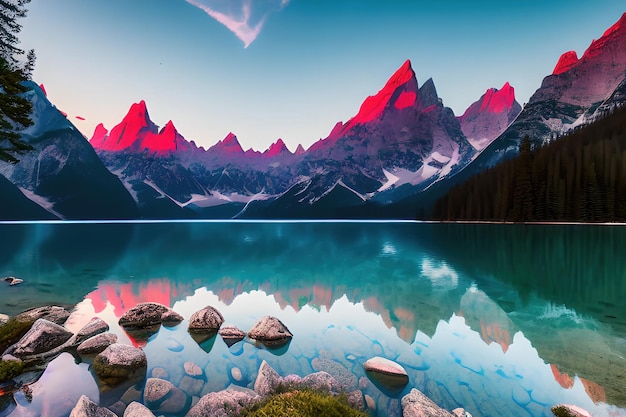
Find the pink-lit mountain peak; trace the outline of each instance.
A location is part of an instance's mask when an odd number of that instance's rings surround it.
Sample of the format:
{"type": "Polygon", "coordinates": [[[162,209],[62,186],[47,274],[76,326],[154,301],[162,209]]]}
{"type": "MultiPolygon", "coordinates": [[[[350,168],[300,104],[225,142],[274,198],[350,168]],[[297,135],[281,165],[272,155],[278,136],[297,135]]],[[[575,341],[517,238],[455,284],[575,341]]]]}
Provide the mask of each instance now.
{"type": "Polygon", "coordinates": [[[494,88],[488,89],[483,97],[483,98],[479,112],[483,112],[502,113],[511,109],[515,101],[515,94],[514,89],[507,81],[500,90],[494,88]]]}
{"type": "Polygon", "coordinates": [[[279,138],[276,142],[271,145],[270,146],[263,154],[265,156],[270,158],[278,156],[284,153],[291,153],[281,138],[279,138]]]}
{"type": "Polygon", "coordinates": [[[239,142],[235,134],[229,131],[229,134],[222,140],[212,147],[214,149],[218,149],[224,152],[235,154],[243,154],[244,151],[239,142]]]}
{"type": "Polygon", "coordinates": [[[553,71],[553,75],[557,75],[567,71],[577,64],[579,60],[576,51],[568,51],[561,55],[553,71]]]}
{"type": "Polygon", "coordinates": [[[344,127],[343,132],[345,132],[355,125],[367,123],[374,120],[382,115],[383,111],[391,104],[400,110],[415,104],[417,97],[417,81],[410,60],[406,60],[402,66],[391,76],[385,85],[376,95],[367,97],[361,106],[359,112],[344,127]],[[395,102],[390,103],[393,97],[395,102]]]}

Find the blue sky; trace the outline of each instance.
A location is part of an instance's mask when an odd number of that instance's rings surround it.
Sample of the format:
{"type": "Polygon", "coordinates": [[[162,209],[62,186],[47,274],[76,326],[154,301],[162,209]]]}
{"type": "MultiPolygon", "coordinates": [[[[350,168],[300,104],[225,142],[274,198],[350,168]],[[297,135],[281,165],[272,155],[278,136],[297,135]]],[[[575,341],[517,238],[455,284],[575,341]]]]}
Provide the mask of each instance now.
{"type": "Polygon", "coordinates": [[[306,147],[327,135],[335,124],[356,114],[364,98],[377,92],[395,70],[410,58],[420,85],[432,77],[442,100],[459,115],[489,87],[499,88],[509,80],[521,105],[526,102],[565,51],[574,50],[580,54],[624,13],[624,3],[616,0],[511,0],[505,1],[325,0],[31,0],[20,37],[22,49],[34,48],[38,58],[33,79],[45,85],[50,99],[89,138],[100,121],[110,130],[126,113],[132,103],[145,99],[152,120],[162,128],[170,118],[183,136],[208,148],[233,131],[244,148],[264,149],[281,137],[292,151],[300,142],[306,147]]]}

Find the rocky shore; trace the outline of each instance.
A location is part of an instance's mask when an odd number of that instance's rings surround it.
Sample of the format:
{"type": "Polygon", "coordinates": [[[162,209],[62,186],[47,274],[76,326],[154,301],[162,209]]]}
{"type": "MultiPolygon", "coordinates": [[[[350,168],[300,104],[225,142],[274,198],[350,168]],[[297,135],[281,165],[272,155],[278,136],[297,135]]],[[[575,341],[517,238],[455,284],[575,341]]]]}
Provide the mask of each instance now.
{"type": "MultiPolygon", "coordinates": [[[[142,303],[130,309],[117,322],[138,346],[118,343],[118,337],[109,331],[109,325],[100,318],[94,318],[75,334],[63,326],[71,313],[61,307],[47,306],[29,310],[13,317],[0,315],[0,413],[7,415],[14,404],[13,397],[18,391],[30,402],[36,394],[31,388],[39,379],[49,363],[63,353],[70,353],[77,362],[88,363],[101,397],[107,397],[106,407],[94,401],[87,395],[83,395],[73,407],[70,416],[155,416],[159,415],[204,416],[236,416],[245,408],[259,404],[279,392],[287,390],[310,390],[330,396],[343,398],[353,410],[369,415],[376,414],[376,404],[372,398],[346,381],[351,376],[337,377],[326,371],[315,372],[305,376],[293,375],[282,376],[263,360],[253,380],[246,384],[231,384],[226,389],[212,390],[204,370],[192,361],[185,362],[179,378],[172,379],[166,369],[157,366],[149,368],[146,354],[141,346],[162,327],[179,327],[185,318],[166,306],[155,303],[142,303]]],[[[294,336],[277,317],[264,316],[247,332],[230,325],[224,326],[224,319],[220,312],[210,305],[192,314],[188,322],[187,332],[200,347],[214,340],[218,334],[229,348],[245,339],[252,341],[260,348],[278,351],[287,347],[294,336]]],[[[400,364],[383,357],[372,357],[361,364],[370,382],[384,394],[399,399],[399,413],[405,417],[471,417],[470,413],[461,408],[448,411],[441,408],[416,388],[411,388],[408,374],[400,364]]],[[[556,416],[591,416],[579,407],[561,404],[552,408],[556,416]]],[[[243,379],[241,368],[232,367],[229,374],[236,383],[243,379]]]]}

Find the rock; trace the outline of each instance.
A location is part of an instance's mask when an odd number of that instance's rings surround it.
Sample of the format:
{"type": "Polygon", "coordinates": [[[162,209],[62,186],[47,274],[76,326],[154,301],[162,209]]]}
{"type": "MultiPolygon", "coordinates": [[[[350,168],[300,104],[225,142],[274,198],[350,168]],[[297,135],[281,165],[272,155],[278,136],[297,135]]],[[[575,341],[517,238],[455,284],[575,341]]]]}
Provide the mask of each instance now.
{"type": "Polygon", "coordinates": [[[243,376],[241,371],[238,367],[234,367],[230,369],[231,376],[232,376],[234,380],[239,382],[242,380],[243,376]]]}
{"type": "Polygon", "coordinates": [[[234,326],[223,326],[219,331],[220,335],[228,347],[232,346],[236,343],[244,339],[246,335],[246,333],[238,328],[234,326]]]}
{"type": "Polygon", "coordinates": [[[365,401],[368,409],[371,410],[376,410],[376,402],[374,398],[369,395],[366,394],[364,397],[365,397],[365,401]]]}
{"type": "Polygon", "coordinates": [[[457,408],[453,410],[452,409],[452,414],[457,417],[472,417],[472,415],[468,412],[462,408],[457,408]]]}
{"type": "Polygon", "coordinates": [[[258,375],[254,384],[254,391],[262,396],[266,396],[272,393],[276,388],[282,381],[282,379],[278,373],[264,360],[263,361],[258,371],[258,375]]]}
{"type": "Polygon", "coordinates": [[[402,407],[402,417],[454,417],[454,415],[436,405],[436,404],[417,389],[413,388],[410,393],[404,396],[401,401],[402,407]]]}
{"type": "Polygon", "coordinates": [[[357,410],[361,411],[365,411],[365,403],[364,399],[363,394],[360,390],[353,390],[355,391],[348,392],[346,395],[347,400],[350,405],[357,410]]]}
{"type": "Polygon", "coordinates": [[[266,346],[272,348],[278,348],[283,346],[290,342],[293,336],[284,324],[277,318],[269,316],[265,316],[258,321],[255,325],[248,333],[249,337],[260,342],[266,346]]]}
{"type": "Polygon", "coordinates": [[[176,312],[171,309],[168,309],[168,311],[164,312],[161,317],[161,322],[164,326],[168,327],[172,327],[182,322],[184,319],[180,314],[176,312]]]}
{"type": "Polygon", "coordinates": [[[102,352],[109,346],[117,342],[117,335],[110,333],[102,333],[94,336],[88,339],[83,342],[77,347],[77,351],[80,355],[84,355],[97,354],[102,352]]]}
{"type": "Polygon", "coordinates": [[[96,356],[92,364],[92,368],[99,379],[106,384],[110,386],[115,386],[125,381],[132,380],[145,377],[147,369],[147,359],[143,350],[132,346],[116,343],[109,346],[102,352],[96,356]]]}
{"type": "Polygon", "coordinates": [[[168,371],[164,368],[160,367],[154,367],[151,372],[151,376],[154,378],[168,379],[169,375],[168,371]]]}
{"type": "Polygon", "coordinates": [[[8,322],[10,317],[11,316],[9,316],[5,314],[1,314],[0,312],[0,326],[8,322]]]}
{"type": "Polygon", "coordinates": [[[95,403],[89,400],[88,396],[82,395],[76,405],[72,410],[69,417],[117,417],[117,415],[111,411],[105,408],[100,407],[95,403]]]}
{"type": "Polygon", "coordinates": [[[570,404],[559,404],[551,408],[552,413],[556,416],[579,417],[592,417],[591,413],[584,409],[578,406],[570,404]]]}
{"type": "Polygon", "coordinates": [[[168,381],[156,378],[148,378],[144,391],[144,405],[157,414],[178,414],[187,406],[187,397],[185,393],[168,381]]]}
{"type": "Polygon", "coordinates": [[[211,306],[206,306],[206,307],[194,313],[190,318],[188,330],[191,333],[196,333],[213,335],[217,333],[224,321],[222,314],[218,310],[211,306]]]}
{"type": "Polygon", "coordinates": [[[169,311],[169,308],[159,303],[148,302],[146,303],[140,303],[123,314],[118,321],[119,325],[125,328],[141,328],[153,326],[161,324],[163,314],[169,311]]]}
{"type": "Polygon", "coordinates": [[[202,391],[205,382],[203,379],[199,379],[193,378],[185,374],[178,385],[178,387],[186,393],[191,396],[195,396],[199,395],[202,391]]]}
{"type": "Polygon", "coordinates": [[[186,374],[192,377],[199,378],[197,377],[202,377],[203,373],[203,370],[196,364],[192,362],[188,361],[184,363],[184,369],[186,374]]]}
{"type": "Polygon", "coordinates": [[[18,362],[22,362],[22,360],[12,355],[8,354],[4,355],[0,358],[0,361],[5,362],[11,362],[9,361],[18,362]]]}
{"type": "Polygon", "coordinates": [[[77,337],[77,342],[80,343],[98,334],[104,333],[109,330],[109,326],[105,321],[98,317],[95,317],[81,329],[79,331],[76,335],[77,337]]]}
{"type": "Polygon", "coordinates": [[[134,401],[129,404],[124,412],[123,417],[155,417],[153,413],[145,406],[138,402],[134,401]]]}
{"type": "Polygon", "coordinates": [[[45,319],[52,322],[56,324],[62,325],[67,319],[71,314],[66,310],[61,307],[55,306],[45,306],[27,310],[15,316],[16,319],[21,320],[29,320],[33,322],[41,318],[45,319]]]}
{"type": "Polygon", "coordinates": [[[120,400],[119,400],[114,403],[105,407],[107,408],[118,416],[122,417],[127,406],[125,403],[120,400]]]}
{"type": "Polygon", "coordinates": [[[366,373],[379,388],[390,390],[393,392],[402,390],[408,383],[409,378],[405,369],[400,365],[393,361],[380,357],[375,357],[366,361],[363,365],[366,373]]]}
{"type": "Polygon", "coordinates": [[[26,356],[35,355],[47,352],[62,345],[70,339],[73,335],[71,332],[59,325],[45,319],[37,319],[30,329],[13,347],[12,352],[14,356],[22,358],[26,356]]]}
{"type": "Polygon", "coordinates": [[[336,379],[328,373],[324,371],[320,371],[306,376],[302,379],[301,383],[306,386],[311,388],[316,391],[320,391],[334,395],[338,395],[342,391],[342,387],[336,379]]]}
{"type": "Polygon", "coordinates": [[[2,278],[2,281],[8,282],[10,286],[18,285],[19,284],[23,283],[23,281],[22,279],[11,276],[7,276],[7,277],[2,278]]]}
{"type": "Polygon", "coordinates": [[[221,391],[209,393],[200,399],[197,404],[192,407],[185,417],[203,417],[207,416],[216,417],[226,417],[239,414],[243,408],[259,401],[261,398],[256,392],[249,390],[235,390],[230,389],[221,391]]]}

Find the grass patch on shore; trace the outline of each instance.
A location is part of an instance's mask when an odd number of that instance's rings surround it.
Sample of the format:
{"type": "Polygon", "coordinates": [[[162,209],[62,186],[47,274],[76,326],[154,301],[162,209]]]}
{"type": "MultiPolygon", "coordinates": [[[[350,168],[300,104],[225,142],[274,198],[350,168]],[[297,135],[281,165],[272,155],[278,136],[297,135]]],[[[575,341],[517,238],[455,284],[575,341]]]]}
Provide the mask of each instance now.
{"type": "Polygon", "coordinates": [[[346,395],[333,396],[333,395],[310,389],[305,388],[303,389],[295,389],[288,391],[279,390],[264,400],[257,404],[244,408],[239,415],[241,417],[317,417],[321,416],[330,417],[368,417],[368,414],[355,409],[349,404],[346,395]]]}

